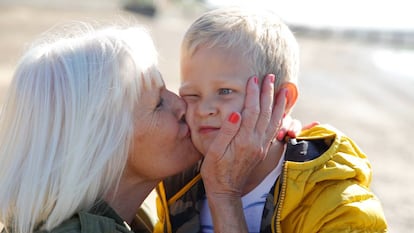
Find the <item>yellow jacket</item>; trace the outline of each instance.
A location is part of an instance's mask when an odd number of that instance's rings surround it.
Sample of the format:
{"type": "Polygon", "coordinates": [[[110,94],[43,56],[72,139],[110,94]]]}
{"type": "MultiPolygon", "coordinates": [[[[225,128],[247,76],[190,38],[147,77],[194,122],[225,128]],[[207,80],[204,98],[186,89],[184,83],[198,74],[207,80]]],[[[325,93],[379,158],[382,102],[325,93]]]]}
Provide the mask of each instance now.
{"type": "MultiPolygon", "coordinates": [[[[320,125],[304,131],[294,140],[288,144],[282,173],[276,181],[269,194],[262,217],[261,232],[296,233],[333,232],[387,232],[387,226],[380,201],[376,197],[369,188],[372,177],[371,166],[365,155],[352,140],[334,128],[320,125]]],[[[159,185],[158,190],[160,198],[157,202],[159,221],[155,228],[155,232],[199,232],[199,212],[200,202],[203,198],[204,190],[197,167],[192,170],[165,181],[159,185]]]]}

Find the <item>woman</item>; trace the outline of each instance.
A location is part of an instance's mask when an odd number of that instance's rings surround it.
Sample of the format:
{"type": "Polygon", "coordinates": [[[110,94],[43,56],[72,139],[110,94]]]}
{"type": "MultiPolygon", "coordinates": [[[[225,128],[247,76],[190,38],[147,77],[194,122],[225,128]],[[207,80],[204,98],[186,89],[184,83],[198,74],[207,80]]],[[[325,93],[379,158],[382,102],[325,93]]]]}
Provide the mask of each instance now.
{"type": "MultiPolygon", "coordinates": [[[[0,195],[0,220],[5,226],[4,232],[131,232],[129,226],[142,202],[156,185],[164,178],[182,171],[197,162],[200,158],[191,141],[188,126],[184,120],[185,104],[179,97],[166,89],[158,69],[156,52],[151,37],[140,27],[120,28],[113,27],[96,30],[85,24],[82,28],[69,36],[47,37],[30,48],[21,59],[16,71],[0,116],[0,185],[3,191],[0,195]]],[[[220,231],[242,232],[246,229],[241,209],[240,191],[244,181],[252,167],[262,159],[274,135],[264,132],[276,132],[285,101],[281,96],[273,112],[273,87],[264,83],[259,103],[259,86],[251,79],[247,88],[248,95],[243,113],[233,113],[208,152],[202,170],[202,174],[222,174],[216,179],[210,179],[206,185],[216,210],[212,213],[217,215],[217,226],[220,231]],[[274,129],[266,131],[269,121],[274,129]],[[233,136],[240,144],[233,144],[233,136]],[[233,164],[230,171],[226,164],[233,164]],[[255,145],[258,140],[263,145],[255,145]]]]}

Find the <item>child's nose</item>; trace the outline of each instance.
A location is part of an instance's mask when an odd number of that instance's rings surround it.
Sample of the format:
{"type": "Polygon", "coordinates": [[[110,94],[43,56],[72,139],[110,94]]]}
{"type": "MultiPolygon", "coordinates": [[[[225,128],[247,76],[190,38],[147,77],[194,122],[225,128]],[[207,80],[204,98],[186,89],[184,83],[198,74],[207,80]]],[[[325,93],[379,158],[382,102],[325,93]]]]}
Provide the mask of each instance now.
{"type": "Polygon", "coordinates": [[[213,116],[217,114],[218,110],[218,109],[214,101],[212,100],[203,100],[205,101],[201,101],[197,109],[198,114],[201,116],[213,116]]]}

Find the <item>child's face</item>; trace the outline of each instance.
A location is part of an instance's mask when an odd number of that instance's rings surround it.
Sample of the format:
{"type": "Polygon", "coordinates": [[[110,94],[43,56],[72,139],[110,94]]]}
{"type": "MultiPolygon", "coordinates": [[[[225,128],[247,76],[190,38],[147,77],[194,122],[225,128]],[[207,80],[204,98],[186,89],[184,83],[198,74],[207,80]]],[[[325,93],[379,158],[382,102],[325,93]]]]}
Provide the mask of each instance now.
{"type": "Polygon", "coordinates": [[[200,47],[192,57],[182,56],[181,61],[181,86],[179,92],[187,104],[186,119],[190,127],[192,140],[197,149],[203,154],[205,154],[221,127],[223,121],[233,112],[241,112],[244,102],[247,81],[252,75],[249,69],[249,65],[242,56],[240,52],[236,52],[224,49],[214,48],[208,48],[200,47]]]}

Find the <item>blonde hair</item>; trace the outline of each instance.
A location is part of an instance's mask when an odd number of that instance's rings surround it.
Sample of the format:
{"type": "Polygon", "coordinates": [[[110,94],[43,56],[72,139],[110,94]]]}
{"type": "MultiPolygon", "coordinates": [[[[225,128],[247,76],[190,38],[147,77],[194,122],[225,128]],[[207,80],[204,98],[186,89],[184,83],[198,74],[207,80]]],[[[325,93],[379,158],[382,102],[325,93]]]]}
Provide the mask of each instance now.
{"type": "Polygon", "coordinates": [[[36,230],[51,230],[62,222],[81,210],[88,210],[118,183],[126,163],[134,125],[134,111],[144,85],[155,80],[163,81],[157,69],[157,54],[151,38],[143,28],[137,27],[122,28],[114,26],[106,28],[95,29],[88,24],[81,24],[74,33],[70,34],[65,27],[65,36],[60,35],[56,38],[49,35],[29,49],[21,59],[9,88],[8,95],[0,116],[0,186],[3,190],[0,194],[0,220],[9,231],[20,233],[32,232],[36,230]]]}
{"type": "Polygon", "coordinates": [[[207,12],[197,19],[190,27],[185,34],[182,45],[182,56],[189,59],[202,46],[210,48],[217,47],[225,49],[230,49],[242,52],[244,56],[251,65],[251,72],[259,77],[264,77],[264,75],[271,73],[276,75],[277,79],[276,85],[286,82],[290,82],[297,83],[298,72],[299,68],[299,48],[296,40],[289,28],[280,19],[274,12],[260,9],[248,9],[240,7],[225,7],[207,12]]]}

